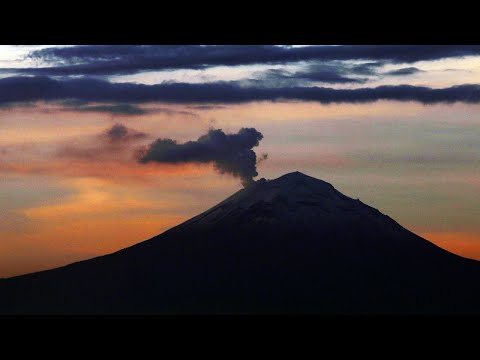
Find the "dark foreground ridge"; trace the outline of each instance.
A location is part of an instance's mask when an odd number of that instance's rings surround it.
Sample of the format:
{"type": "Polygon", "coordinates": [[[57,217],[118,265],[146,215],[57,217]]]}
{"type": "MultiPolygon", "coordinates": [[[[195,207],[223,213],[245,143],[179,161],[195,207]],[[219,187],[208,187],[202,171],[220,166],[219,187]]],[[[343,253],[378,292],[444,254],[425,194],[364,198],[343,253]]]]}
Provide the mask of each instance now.
{"type": "Polygon", "coordinates": [[[149,240],[112,254],[54,269],[0,281],[0,314],[184,314],[240,313],[257,314],[277,313],[354,314],[480,314],[480,262],[463,258],[448,252],[407,230],[377,210],[342,194],[329,183],[295,172],[270,181],[262,179],[241,190],[209,210],[149,240]]]}

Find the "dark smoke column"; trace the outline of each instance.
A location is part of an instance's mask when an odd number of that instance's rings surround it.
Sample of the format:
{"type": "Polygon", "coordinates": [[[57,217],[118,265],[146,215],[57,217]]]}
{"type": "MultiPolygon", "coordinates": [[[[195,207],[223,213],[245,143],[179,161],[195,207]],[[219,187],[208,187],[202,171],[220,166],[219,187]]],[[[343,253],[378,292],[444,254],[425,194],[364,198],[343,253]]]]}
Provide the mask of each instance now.
{"type": "Polygon", "coordinates": [[[200,137],[195,141],[189,141],[179,145],[175,140],[163,138],[158,139],[149,145],[139,150],[137,154],[137,158],[140,163],[144,163],[153,162],[174,164],[179,163],[213,163],[216,169],[219,173],[231,175],[240,178],[243,186],[245,187],[252,183],[254,177],[258,175],[256,168],[257,160],[256,154],[251,148],[258,146],[263,137],[261,133],[253,128],[242,128],[235,134],[225,134],[221,129],[209,130],[208,133],[200,137]]]}

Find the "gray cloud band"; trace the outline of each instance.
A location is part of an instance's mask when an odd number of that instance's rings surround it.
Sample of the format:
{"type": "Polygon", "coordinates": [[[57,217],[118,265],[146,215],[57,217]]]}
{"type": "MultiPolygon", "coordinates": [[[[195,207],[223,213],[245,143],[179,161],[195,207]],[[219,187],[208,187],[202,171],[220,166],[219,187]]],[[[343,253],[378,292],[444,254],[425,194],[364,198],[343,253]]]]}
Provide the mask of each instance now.
{"type": "Polygon", "coordinates": [[[243,87],[234,82],[227,82],[196,84],[180,83],[165,83],[154,85],[149,85],[130,83],[111,83],[103,80],[89,79],[56,80],[48,77],[12,77],[0,79],[0,105],[5,105],[17,102],[50,101],[71,99],[88,102],[139,103],[160,102],[186,104],[190,103],[229,104],[257,101],[279,101],[283,100],[302,101],[313,101],[321,103],[366,103],[380,100],[417,101],[425,104],[461,102],[468,103],[480,103],[480,85],[475,84],[461,85],[438,89],[426,87],[405,85],[393,86],[381,86],[373,88],[339,89],[324,87],[281,87],[273,88],[243,87]]]}
{"type": "Polygon", "coordinates": [[[42,75],[101,75],[130,74],[145,71],[173,69],[201,69],[214,66],[231,66],[261,64],[275,64],[292,63],[304,61],[340,61],[367,60],[394,63],[409,63],[447,58],[480,55],[480,45],[366,45],[318,46],[299,47],[247,45],[222,45],[218,46],[184,45],[155,45],[151,46],[131,45],[120,46],[116,45],[96,45],[91,46],[55,47],[38,50],[31,53],[29,57],[51,63],[55,66],[39,68],[4,69],[4,71],[42,75]]]}

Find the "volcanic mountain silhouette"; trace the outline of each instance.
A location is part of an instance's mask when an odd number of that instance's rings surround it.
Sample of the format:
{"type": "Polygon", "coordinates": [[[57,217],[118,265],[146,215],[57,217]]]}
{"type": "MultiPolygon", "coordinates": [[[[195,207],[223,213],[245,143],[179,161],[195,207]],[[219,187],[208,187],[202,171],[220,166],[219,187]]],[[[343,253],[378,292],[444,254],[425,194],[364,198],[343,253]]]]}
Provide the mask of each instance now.
{"type": "Polygon", "coordinates": [[[295,172],[270,181],[262,179],[236,193],[211,209],[151,239],[115,253],[51,270],[0,280],[0,313],[29,314],[41,313],[94,314],[122,313],[131,314],[167,313],[172,314],[238,313],[395,314],[480,314],[480,262],[460,257],[442,249],[409,231],[375,209],[340,193],[329,183],[295,172]]]}

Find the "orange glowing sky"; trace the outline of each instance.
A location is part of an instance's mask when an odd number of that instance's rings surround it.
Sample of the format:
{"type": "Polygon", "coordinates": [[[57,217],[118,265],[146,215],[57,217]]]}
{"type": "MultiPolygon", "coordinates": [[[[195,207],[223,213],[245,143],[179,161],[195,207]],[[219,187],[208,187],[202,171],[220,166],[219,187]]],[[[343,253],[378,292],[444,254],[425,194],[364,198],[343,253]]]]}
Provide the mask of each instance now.
{"type": "MultiPolygon", "coordinates": [[[[0,278],[54,267],[115,251],[152,237],[209,208],[241,188],[239,180],[226,175],[219,175],[211,164],[139,164],[131,157],[134,148],[162,136],[182,142],[196,139],[212,127],[233,133],[244,127],[254,127],[265,136],[255,152],[269,154],[269,158],[258,166],[259,177],[275,178],[288,172],[299,171],[329,182],[346,195],[359,199],[393,218],[406,228],[450,251],[466,257],[480,259],[480,156],[478,142],[480,135],[480,105],[459,103],[423,105],[415,102],[380,101],[363,104],[323,104],[311,102],[254,102],[194,109],[191,104],[147,104],[145,108],[162,107],[162,111],[130,116],[68,111],[53,103],[39,101],[33,106],[0,108],[0,278]],[[120,148],[101,146],[100,134],[117,123],[147,134],[147,138],[120,148]],[[64,149],[79,149],[95,156],[73,156],[64,149]]],[[[480,79],[480,57],[473,58],[418,63],[424,71],[411,79],[412,84],[424,84],[429,81],[440,87],[467,80],[441,73],[442,69],[454,67],[468,72],[471,84],[480,79]]],[[[229,73],[229,68],[220,67],[216,71],[206,70],[202,74],[224,79],[242,77],[248,68],[229,73]]],[[[125,76],[125,81],[159,82],[164,73],[125,76]]],[[[168,76],[190,77],[198,74],[194,70],[178,71],[168,76]]]]}

